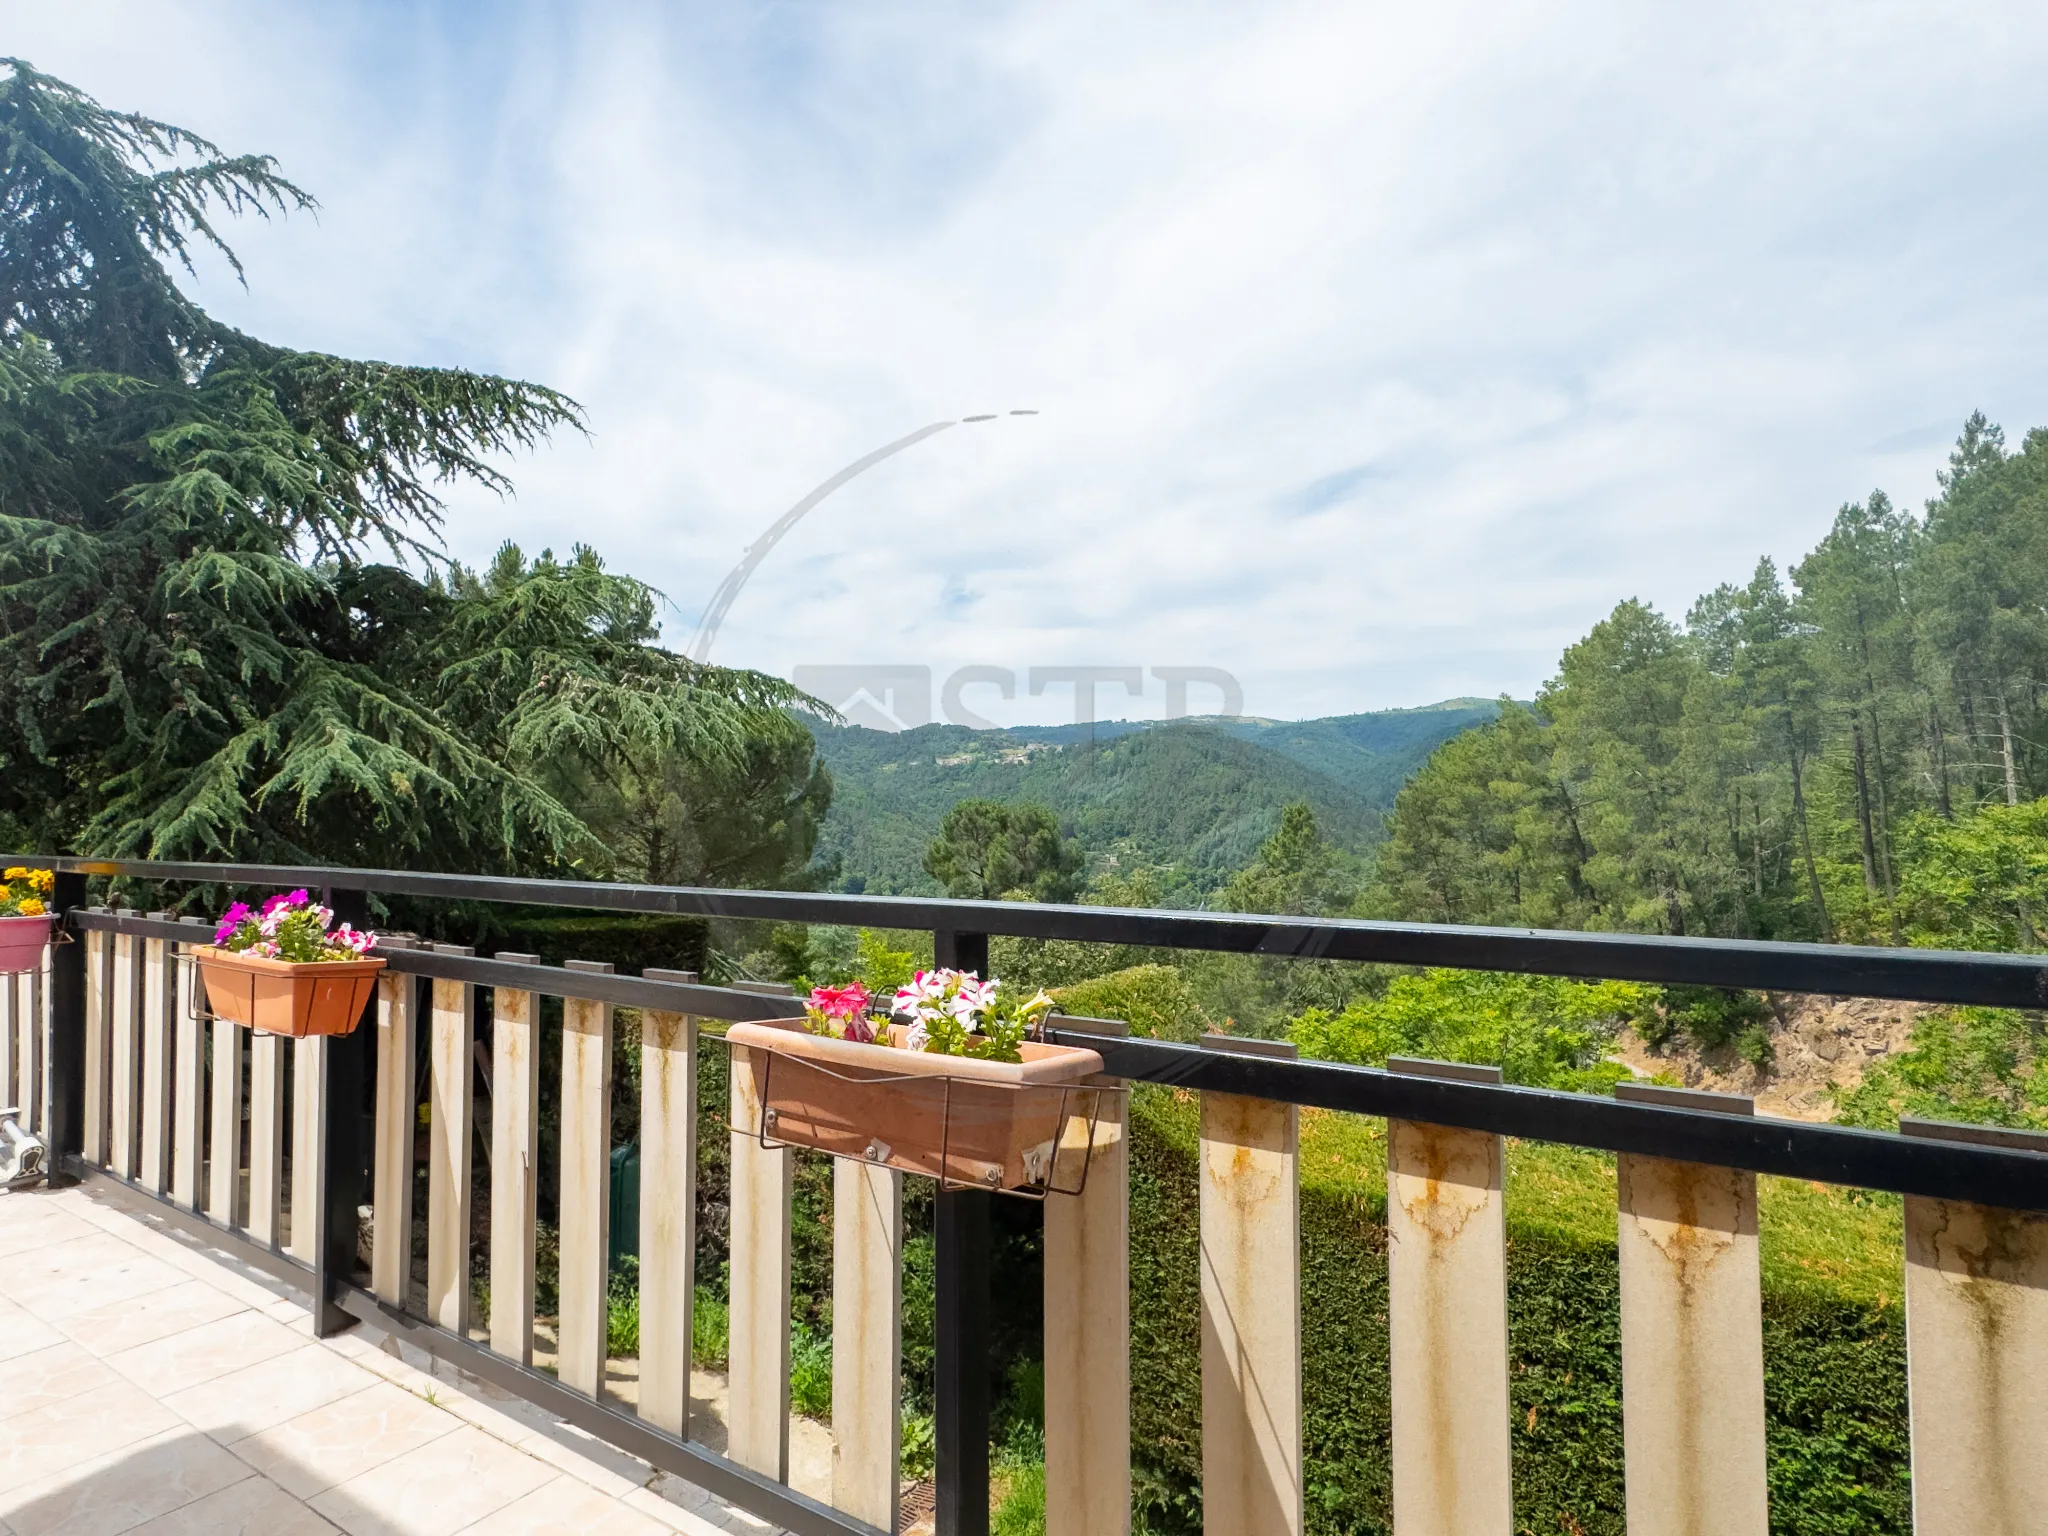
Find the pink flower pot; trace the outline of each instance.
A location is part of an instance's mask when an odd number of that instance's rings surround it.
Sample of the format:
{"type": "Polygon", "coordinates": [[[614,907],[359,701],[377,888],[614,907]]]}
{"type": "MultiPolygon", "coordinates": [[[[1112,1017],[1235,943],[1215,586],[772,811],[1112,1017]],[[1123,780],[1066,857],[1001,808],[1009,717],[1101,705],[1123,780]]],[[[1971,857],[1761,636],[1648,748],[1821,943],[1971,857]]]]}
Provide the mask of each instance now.
{"type": "Polygon", "coordinates": [[[15,974],[39,970],[51,939],[53,919],[49,915],[0,917],[0,974],[15,974]]]}

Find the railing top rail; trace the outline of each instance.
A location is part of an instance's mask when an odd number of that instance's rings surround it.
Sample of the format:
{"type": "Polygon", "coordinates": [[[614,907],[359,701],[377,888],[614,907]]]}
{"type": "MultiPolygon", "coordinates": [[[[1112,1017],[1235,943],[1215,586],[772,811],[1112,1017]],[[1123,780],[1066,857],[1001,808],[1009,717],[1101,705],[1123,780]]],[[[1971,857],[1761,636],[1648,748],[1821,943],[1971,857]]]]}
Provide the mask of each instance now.
{"type": "MultiPolygon", "coordinates": [[[[1098,1049],[1113,1075],[1196,1091],[1229,1093],[1315,1108],[1423,1122],[1612,1152],[1635,1153],[1913,1195],[1969,1200],[2017,1209],[2048,1210],[2048,1153],[2017,1148],[1600,1098],[1583,1094],[1413,1075],[1363,1067],[1124,1037],[1071,1026],[1048,1031],[1048,1039],[1098,1049]]],[[[385,954],[393,971],[729,1020],[786,1016],[793,1002],[743,990],[403,947],[385,954]]],[[[87,909],[70,915],[78,927],[190,942],[207,937],[198,924],[87,909]]]]}
{"type": "MultiPolygon", "coordinates": [[[[574,970],[535,962],[456,953],[394,944],[376,949],[392,972],[563,997],[733,1021],[787,1018],[798,1008],[795,999],[711,985],[599,971],[574,970]]],[[[209,942],[210,931],[194,922],[139,915],[132,912],[87,909],[70,914],[73,924],[83,930],[121,933],[190,944],[209,942]]]]}
{"type": "Polygon", "coordinates": [[[2048,957],[1606,933],[1572,932],[1221,913],[805,892],[754,891],[380,870],[6,855],[0,857],[93,876],[244,886],[317,886],[414,897],[556,906],[591,910],[979,933],[1153,947],[1389,963],[2020,1008],[2048,1008],[2048,957]]]}

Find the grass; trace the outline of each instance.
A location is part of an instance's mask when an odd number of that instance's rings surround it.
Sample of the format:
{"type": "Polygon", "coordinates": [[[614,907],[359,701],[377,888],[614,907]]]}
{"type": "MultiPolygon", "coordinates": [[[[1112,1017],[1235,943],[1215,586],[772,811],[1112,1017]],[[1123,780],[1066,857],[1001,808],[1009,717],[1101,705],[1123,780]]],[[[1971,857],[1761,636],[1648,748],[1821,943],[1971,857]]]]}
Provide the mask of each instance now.
{"type": "Polygon", "coordinates": [[[829,1421],[832,1407],[832,1349],[829,1329],[815,1329],[800,1318],[793,1324],[790,1345],[790,1398],[792,1409],[803,1416],[821,1421],[829,1421]]]}
{"type": "MultiPolygon", "coordinates": [[[[1900,1302],[1904,1264],[1901,1202],[1895,1196],[1769,1176],[1759,1177],[1759,1250],[1766,1289],[1812,1293],[1880,1310],[1900,1302]]],[[[1617,1178],[1612,1154],[1540,1142],[1510,1140],[1507,1149],[1506,1215],[1510,1228],[1584,1243],[1613,1244],[1617,1233],[1617,1178]]],[[[1301,1169],[1303,1184],[1366,1197],[1383,1209],[1385,1196],[1385,1121],[1310,1108],[1301,1115],[1301,1169]]],[[[1196,1135],[1193,1104],[1187,1106],[1189,1136],[1196,1135]]]]}
{"type": "Polygon", "coordinates": [[[695,1293],[692,1318],[692,1350],[694,1363],[706,1369],[724,1370],[728,1362],[729,1315],[727,1302],[700,1287],[695,1293]]]}
{"type": "Polygon", "coordinates": [[[1016,1418],[1010,1425],[1003,1444],[997,1449],[991,1469],[991,1511],[990,1536],[1045,1536],[1046,1511],[1045,1448],[1040,1418],[1043,1412],[1042,1373],[1034,1369],[1030,1380],[1011,1382],[1011,1396],[1038,1394],[1034,1403],[1013,1405],[1025,1409],[1032,1416],[1016,1418]]]}
{"type": "Polygon", "coordinates": [[[1045,1468],[1041,1463],[1006,1463],[995,1470],[990,1529],[991,1536],[1045,1536],[1046,1522],[1045,1468]]]}
{"type": "MultiPolygon", "coordinates": [[[[697,1366],[711,1370],[723,1370],[727,1366],[728,1310],[726,1302],[701,1287],[695,1292],[692,1310],[692,1360],[697,1366]]],[[[638,1286],[615,1272],[608,1297],[607,1328],[607,1353],[613,1358],[634,1358],[640,1351],[640,1304],[638,1286]]],[[[829,1363],[826,1392],[829,1403],[829,1363]]]]}

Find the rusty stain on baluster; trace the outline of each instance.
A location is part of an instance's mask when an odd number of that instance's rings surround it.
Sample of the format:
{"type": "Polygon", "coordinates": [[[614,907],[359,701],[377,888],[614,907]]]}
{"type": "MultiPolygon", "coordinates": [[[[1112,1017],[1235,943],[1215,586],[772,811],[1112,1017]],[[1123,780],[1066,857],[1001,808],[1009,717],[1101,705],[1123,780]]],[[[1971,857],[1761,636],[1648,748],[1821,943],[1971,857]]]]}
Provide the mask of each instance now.
{"type": "MultiPolygon", "coordinates": [[[[1506,1536],[1512,1526],[1502,1149],[1496,1135],[1413,1122],[1390,1121],[1388,1160],[1389,1289],[1394,1522],[1404,1536],[1506,1536]]],[[[1498,1070],[1402,1059],[1389,1064],[1396,1072],[1498,1082],[1498,1070]]]]}
{"type": "Polygon", "coordinates": [[[1129,1176],[1125,1102],[1121,1094],[1106,1094],[1096,1123],[1077,1116],[1063,1128],[1063,1150],[1087,1149],[1090,1162],[1082,1195],[1053,1197],[1044,1208],[1046,1536],[1126,1536],[1131,1527],[1130,1446],[1129,1176]]]}
{"type": "MultiPolygon", "coordinates": [[[[1619,1235],[1627,1519],[1629,1530],[1641,1536],[1762,1536],[1769,1529],[1755,1175],[1726,1168],[1624,1154],[1618,1159],[1619,1235]]],[[[1649,1102],[1676,1100],[1733,1113],[1751,1113],[1749,1100],[1637,1087],[1623,1095],[1649,1102]]]]}
{"type": "Polygon", "coordinates": [[[1285,1536],[1302,1530],[1301,1369],[1299,1329],[1298,1120],[1294,1106],[1207,1092],[1202,1097],[1201,1257],[1203,1369],[1203,1477],[1205,1529],[1219,1536],[1285,1536]]]}
{"type": "MultiPolygon", "coordinates": [[[[2040,1386],[2048,1376],[2048,1218],[1968,1202],[1910,1197],[1905,1202],[1906,1282],[1915,1536],[2040,1536],[2048,1527],[2048,1394],[2040,1386]]],[[[2048,1152],[2048,1136],[1909,1122],[1900,1128],[1911,1136],[1980,1140],[2048,1152]]]]}

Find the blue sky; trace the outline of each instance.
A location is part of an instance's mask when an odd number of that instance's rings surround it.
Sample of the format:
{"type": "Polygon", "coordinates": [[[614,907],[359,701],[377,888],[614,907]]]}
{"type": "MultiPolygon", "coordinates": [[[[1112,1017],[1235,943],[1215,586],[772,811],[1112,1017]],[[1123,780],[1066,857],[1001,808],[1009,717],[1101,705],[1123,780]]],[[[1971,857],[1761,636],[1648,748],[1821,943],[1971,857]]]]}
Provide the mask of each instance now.
{"type": "MultiPolygon", "coordinates": [[[[219,315],[269,338],[314,349],[507,372],[563,387],[586,404],[592,431],[515,462],[516,500],[452,492],[448,545],[474,561],[509,536],[532,548],[585,541],[671,596],[678,644],[742,549],[789,504],[845,463],[929,421],[1024,407],[1042,412],[942,432],[824,502],[764,563],[720,634],[716,659],[780,672],[819,663],[1217,666],[1241,678],[1251,712],[1296,717],[1537,688],[1566,644],[1629,595],[1679,614],[1700,591],[1811,547],[1839,504],[1879,486],[1917,506],[1964,414],[1982,407],[2014,435],[2048,419],[2048,216],[2037,168],[2047,122],[2048,8],[2014,3],[1655,6],[1590,3],[922,8],[862,5],[1,3],[6,48],[100,96],[279,159],[322,212],[238,231],[248,290],[206,266],[195,291],[219,315]]],[[[975,709],[1005,722],[1060,717],[1063,701],[979,694],[975,709]]]]}

